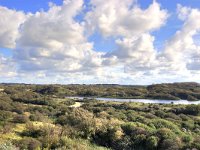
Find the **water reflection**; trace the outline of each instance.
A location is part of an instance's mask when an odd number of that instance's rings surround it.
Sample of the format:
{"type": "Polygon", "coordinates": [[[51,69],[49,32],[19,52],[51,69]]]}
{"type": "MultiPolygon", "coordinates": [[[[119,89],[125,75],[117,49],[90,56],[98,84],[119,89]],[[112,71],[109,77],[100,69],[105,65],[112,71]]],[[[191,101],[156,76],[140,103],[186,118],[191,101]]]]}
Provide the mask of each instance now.
{"type": "MultiPolygon", "coordinates": [[[[96,100],[107,101],[125,102],[136,102],[147,103],[151,104],[149,103],[156,104],[186,104],[184,105],[191,104],[200,104],[200,101],[196,101],[180,100],[160,100],[154,99],[156,100],[148,99],[126,99],[110,98],[95,98],[96,100]]],[[[79,99],[83,100],[85,97],[66,97],[68,98],[72,98],[79,99]]],[[[90,97],[87,98],[90,99],[90,97]]]]}

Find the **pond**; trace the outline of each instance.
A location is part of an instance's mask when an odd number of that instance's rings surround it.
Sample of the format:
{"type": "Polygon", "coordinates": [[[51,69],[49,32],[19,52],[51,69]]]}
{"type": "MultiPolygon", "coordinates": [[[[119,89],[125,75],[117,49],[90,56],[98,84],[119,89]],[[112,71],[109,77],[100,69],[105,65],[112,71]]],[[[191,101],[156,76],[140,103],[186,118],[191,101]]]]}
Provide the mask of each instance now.
{"type": "MultiPolygon", "coordinates": [[[[200,104],[200,101],[196,101],[180,100],[166,100],[150,99],[127,99],[111,98],[95,98],[96,100],[105,101],[109,101],[124,102],[136,102],[154,104],[186,104],[184,105],[193,104],[200,104]]],[[[88,98],[89,99],[93,97],[67,97],[65,98],[70,98],[82,100],[85,98],[88,98]]]]}

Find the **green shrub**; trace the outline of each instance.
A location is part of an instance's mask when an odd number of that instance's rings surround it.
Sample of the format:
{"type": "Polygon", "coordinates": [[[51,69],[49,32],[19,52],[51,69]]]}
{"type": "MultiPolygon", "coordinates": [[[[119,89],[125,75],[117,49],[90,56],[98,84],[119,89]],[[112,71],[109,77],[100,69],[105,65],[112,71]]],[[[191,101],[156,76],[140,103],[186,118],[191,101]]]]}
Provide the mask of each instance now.
{"type": "Polygon", "coordinates": [[[4,111],[0,110],[0,121],[7,121],[12,118],[13,114],[9,111],[4,111]]]}
{"type": "Polygon", "coordinates": [[[181,134],[181,132],[178,126],[173,123],[173,122],[162,119],[154,119],[153,118],[152,123],[157,129],[163,128],[167,128],[171,130],[176,134],[181,134]]]}
{"type": "Polygon", "coordinates": [[[166,139],[164,140],[163,140],[161,144],[160,149],[165,150],[178,150],[182,148],[181,143],[180,145],[179,141],[171,139],[166,139]]]}
{"type": "Polygon", "coordinates": [[[41,146],[41,145],[40,141],[37,140],[33,138],[26,137],[21,140],[17,142],[17,146],[21,148],[19,149],[28,150],[40,150],[41,146]]]}
{"type": "Polygon", "coordinates": [[[159,138],[155,136],[151,136],[147,138],[146,143],[146,147],[151,150],[153,150],[157,148],[159,140],[159,138]]]}
{"type": "Polygon", "coordinates": [[[28,117],[24,115],[15,115],[13,119],[13,122],[16,123],[25,123],[29,121],[28,117]]]}
{"type": "Polygon", "coordinates": [[[177,137],[175,133],[171,130],[167,128],[160,128],[162,129],[158,129],[156,134],[161,140],[170,139],[175,139],[177,137]]]}
{"type": "Polygon", "coordinates": [[[196,115],[196,116],[200,114],[200,105],[188,105],[187,107],[186,105],[185,112],[187,114],[192,115],[196,115]]]}

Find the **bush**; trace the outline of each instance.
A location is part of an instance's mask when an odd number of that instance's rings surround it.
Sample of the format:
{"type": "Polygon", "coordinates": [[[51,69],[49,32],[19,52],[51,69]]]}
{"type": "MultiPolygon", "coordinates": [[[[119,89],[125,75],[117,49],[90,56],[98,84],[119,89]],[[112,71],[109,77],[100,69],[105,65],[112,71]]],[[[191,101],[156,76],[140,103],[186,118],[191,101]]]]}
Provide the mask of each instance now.
{"type": "Polygon", "coordinates": [[[0,128],[0,133],[7,134],[5,133],[10,133],[12,130],[14,126],[13,124],[7,122],[3,124],[2,128],[0,128]]]}
{"type": "Polygon", "coordinates": [[[151,136],[147,138],[146,143],[146,147],[151,150],[157,149],[155,148],[158,146],[159,138],[155,136],[151,136]]]}
{"type": "Polygon", "coordinates": [[[175,139],[176,137],[175,133],[173,133],[170,129],[166,128],[162,128],[156,131],[158,132],[156,133],[158,137],[162,140],[169,139],[175,139]]]}
{"type": "Polygon", "coordinates": [[[40,136],[39,138],[42,143],[43,147],[49,149],[55,149],[59,147],[60,145],[59,143],[62,133],[61,129],[58,127],[54,127],[54,126],[50,124],[46,124],[41,127],[42,134],[41,138],[40,136]]]}
{"type": "Polygon", "coordinates": [[[178,126],[173,123],[173,122],[162,119],[154,119],[152,122],[153,125],[158,129],[163,128],[167,128],[173,131],[174,133],[178,134],[182,133],[181,132],[178,126]]]}
{"type": "Polygon", "coordinates": [[[181,149],[181,145],[180,144],[177,140],[169,139],[165,139],[161,144],[161,148],[159,149],[166,150],[177,150],[181,149]]]}
{"type": "Polygon", "coordinates": [[[31,114],[29,117],[30,120],[33,121],[43,121],[45,117],[44,116],[43,114],[38,112],[37,110],[36,113],[31,114]]]}
{"type": "Polygon", "coordinates": [[[192,115],[196,115],[196,116],[200,114],[200,105],[188,105],[187,107],[186,105],[185,112],[187,114],[192,115]]]}
{"type": "Polygon", "coordinates": [[[188,146],[193,140],[193,137],[189,135],[188,135],[186,137],[185,135],[182,139],[184,143],[185,142],[188,146]]]}
{"type": "Polygon", "coordinates": [[[29,121],[28,117],[24,115],[16,115],[15,117],[14,115],[13,122],[16,123],[25,123],[29,121]]]}
{"type": "Polygon", "coordinates": [[[62,125],[69,125],[75,128],[83,138],[89,138],[93,133],[94,135],[95,129],[96,127],[94,118],[93,114],[86,110],[81,108],[77,109],[73,109],[72,112],[65,116],[60,116],[62,117],[58,118],[58,123],[60,123],[62,125]]]}
{"type": "Polygon", "coordinates": [[[195,148],[199,150],[200,148],[200,136],[199,136],[195,137],[195,138],[191,146],[193,148],[195,148]]]}
{"type": "Polygon", "coordinates": [[[7,111],[1,111],[0,109],[0,121],[6,121],[10,119],[10,117],[11,119],[13,114],[11,112],[7,111]]]}
{"type": "Polygon", "coordinates": [[[33,138],[26,137],[21,140],[17,142],[18,147],[20,147],[20,149],[35,150],[39,150],[41,146],[41,145],[40,141],[37,140],[33,138]]]}

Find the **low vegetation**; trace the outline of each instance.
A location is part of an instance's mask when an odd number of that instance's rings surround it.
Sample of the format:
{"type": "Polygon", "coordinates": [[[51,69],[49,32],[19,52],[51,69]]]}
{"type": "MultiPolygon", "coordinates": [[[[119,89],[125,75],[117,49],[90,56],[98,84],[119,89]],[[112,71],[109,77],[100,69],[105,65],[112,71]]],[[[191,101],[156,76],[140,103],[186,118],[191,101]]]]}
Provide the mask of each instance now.
{"type": "MultiPolygon", "coordinates": [[[[65,149],[84,150],[112,150],[171,150],[200,149],[200,105],[184,105],[162,104],[123,103],[115,102],[108,102],[98,101],[94,99],[84,99],[78,107],[74,107],[76,103],[74,99],[64,98],[65,93],[72,96],[80,92],[83,86],[73,85],[67,86],[55,85],[51,86],[37,85],[7,85],[1,85],[0,98],[0,150],[38,150],[42,149],[46,150],[53,149],[61,150],[65,149]]],[[[111,94],[120,89],[126,94],[134,88],[143,93],[150,91],[157,91],[154,93],[159,93],[159,86],[171,89],[166,92],[172,91],[174,85],[160,85],[144,87],[119,87],[115,85],[111,94]]],[[[198,93],[198,84],[195,90],[194,84],[190,87],[184,86],[184,91],[192,91],[190,94],[198,93]]],[[[100,92],[113,89],[107,85],[105,89],[99,85],[100,92]]],[[[178,88],[177,83],[175,94],[178,90],[183,92],[183,87],[178,88]]],[[[99,87],[94,85],[94,90],[98,91],[95,87],[99,87]]],[[[86,86],[86,90],[92,86],[86,86]]],[[[107,96],[111,96],[109,93],[107,96]]]]}
{"type": "Polygon", "coordinates": [[[146,86],[119,85],[92,85],[38,85],[16,84],[1,84],[0,89],[9,94],[12,94],[13,100],[21,102],[22,100],[20,97],[26,96],[26,99],[23,99],[23,103],[30,103],[28,100],[31,99],[31,103],[36,104],[45,105],[46,103],[45,99],[41,101],[40,95],[47,95],[46,99],[50,98],[47,96],[56,97],[74,96],[93,97],[99,97],[122,98],[153,99],[177,100],[181,99],[193,101],[200,100],[200,84],[196,83],[174,83],[172,84],[158,84],[146,86]],[[16,94],[17,91],[22,91],[16,94]],[[26,91],[23,90],[26,89],[26,91]]]}

